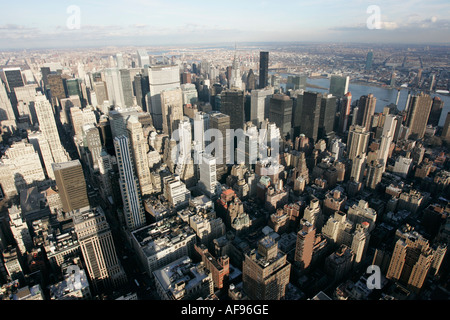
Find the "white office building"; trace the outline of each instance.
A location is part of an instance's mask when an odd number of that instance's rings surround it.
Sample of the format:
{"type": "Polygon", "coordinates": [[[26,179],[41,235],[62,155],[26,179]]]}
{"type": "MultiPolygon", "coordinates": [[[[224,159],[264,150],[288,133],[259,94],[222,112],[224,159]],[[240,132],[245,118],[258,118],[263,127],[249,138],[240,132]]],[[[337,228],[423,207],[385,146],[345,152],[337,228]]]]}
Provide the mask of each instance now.
{"type": "Polygon", "coordinates": [[[114,139],[114,143],[119,171],[119,182],[123,203],[123,213],[127,229],[131,231],[136,229],[145,225],[145,215],[141,197],[141,192],[139,186],[138,178],[136,177],[130,147],[129,139],[125,136],[121,136],[114,139]]]}

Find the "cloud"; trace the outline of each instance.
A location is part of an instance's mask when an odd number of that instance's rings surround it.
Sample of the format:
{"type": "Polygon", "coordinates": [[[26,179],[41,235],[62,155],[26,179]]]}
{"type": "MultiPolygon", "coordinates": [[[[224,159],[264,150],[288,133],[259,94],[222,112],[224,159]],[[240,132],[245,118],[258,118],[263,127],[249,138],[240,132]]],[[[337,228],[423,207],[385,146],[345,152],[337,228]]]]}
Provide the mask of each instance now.
{"type": "Polygon", "coordinates": [[[29,27],[21,25],[13,24],[6,24],[4,25],[0,25],[0,30],[13,31],[31,30],[35,30],[37,28],[31,27],[29,27]]]}
{"type": "MultiPolygon", "coordinates": [[[[430,17],[426,18],[422,18],[418,15],[409,15],[405,20],[396,22],[394,21],[380,21],[379,28],[376,29],[391,31],[395,30],[402,31],[408,31],[412,32],[416,29],[436,29],[445,30],[450,29],[450,20],[446,19],[439,19],[435,16],[430,17]]],[[[329,30],[334,31],[361,31],[369,29],[366,23],[359,23],[359,24],[330,27],[329,30]]]]}

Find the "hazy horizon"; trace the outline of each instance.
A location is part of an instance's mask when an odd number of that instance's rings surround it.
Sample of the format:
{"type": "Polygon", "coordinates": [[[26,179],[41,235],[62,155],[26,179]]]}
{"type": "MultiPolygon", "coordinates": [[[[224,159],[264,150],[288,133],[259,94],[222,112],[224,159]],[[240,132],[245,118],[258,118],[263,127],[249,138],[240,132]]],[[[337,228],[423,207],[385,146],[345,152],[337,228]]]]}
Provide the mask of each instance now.
{"type": "Polygon", "coordinates": [[[75,47],[201,45],[216,43],[287,42],[384,43],[389,44],[450,45],[450,3],[445,0],[374,1],[358,0],[341,1],[329,0],[285,1],[281,3],[254,0],[217,2],[195,0],[188,2],[177,0],[163,1],[159,0],[97,1],[80,0],[46,1],[45,4],[29,0],[24,0],[19,3],[10,2],[1,5],[4,13],[0,27],[0,50],[55,48],[71,48],[75,47]],[[369,28],[377,20],[377,28],[369,28]]]}

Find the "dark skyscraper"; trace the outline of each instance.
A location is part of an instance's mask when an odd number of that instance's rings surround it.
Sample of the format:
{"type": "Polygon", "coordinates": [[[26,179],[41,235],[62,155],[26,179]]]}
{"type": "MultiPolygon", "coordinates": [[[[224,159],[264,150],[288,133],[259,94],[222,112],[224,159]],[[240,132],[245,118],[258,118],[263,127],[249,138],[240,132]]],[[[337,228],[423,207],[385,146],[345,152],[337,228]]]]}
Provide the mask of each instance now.
{"type": "Polygon", "coordinates": [[[320,113],[318,133],[319,139],[331,139],[334,132],[334,124],[336,112],[336,102],[337,100],[335,96],[328,94],[330,95],[323,96],[321,102],[321,109],[320,113]]]}
{"type": "Polygon", "coordinates": [[[19,68],[5,68],[7,69],[3,69],[3,71],[6,81],[6,85],[7,89],[9,92],[13,92],[14,88],[24,86],[24,82],[22,76],[21,69],[19,68]]]}
{"type": "Polygon", "coordinates": [[[48,76],[51,72],[50,67],[41,67],[42,80],[45,87],[47,88],[48,86],[48,80],[47,78],[48,76]]]}
{"type": "Polygon", "coordinates": [[[437,96],[433,98],[433,101],[430,113],[427,124],[436,127],[440,124],[439,123],[441,115],[444,105],[444,101],[439,98],[437,96]]]}
{"type": "Polygon", "coordinates": [[[49,74],[47,77],[49,87],[51,95],[51,102],[53,106],[58,105],[59,105],[59,101],[66,98],[66,96],[63,79],[61,75],[59,74],[49,74]]]}
{"type": "Polygon", "coordinates": [[[370,94],[362,96],[361,96],[358,102],[358,111],[356,124],[363,126],[366,130],[366,131],[370,131],[372,123],[372,118],[374,114],[376,105],[376,98],[372,95],[374,94],[370,94]]]}
{"type": "Polygon", "coordinates": [[[349,80],[349,76],[333,75],[332,75],[330,79],[330,88],[329,92],[338,98],[342,98],[348,92],[349,80]]]}
{"type": "Polygon", "coordinates": [[[252,90],[256,89],[256,81],[255,74],[254,74],[252,69],[250,69],[247,76],[246,85],[246,90],[251,92],[252,90]]]}
{"type": "Polygon", "coordinates": [[[305,74],[301,74],[303,75],[293,76],[288,76],[286,86],[286,90],[293,89],[293,90],[304,89],[302,90],[306,89],[307,81],[307,75],[305,74]]]}
{"type": "Polygon", "coordinates": [[[339,121],[338,130],[340,133],[344,133],[348,128],[349,124],[349,117],[351,112],[351,108],[352,96],[350,92],[347,92],[343,98],[339,100],[340,106],[340,116],[339,121]]]}
{"type": "Polygon", "coordinates": [[[269,85],[268,84],[268,79],[269,59],[269,52],[260,52],[260,57],[259,76],[259,88],[264,88],[269,85]]]}
{"type": "Polygon", "coordinates": [[[244,109],[244,94],[242,90],[233,89],[229,89],[221,92],[221,112],[229,116],[230,116],[230,129],[235,130],[239,128],[243,129],[244,122],[245,118],[244,109]]]}
{"type": "Polygon", "coordinates": [[[318,131],[320,116],[321,104],[322,98],[322,94],[314,92],[304,92],[302,102],[298,98],[297,103],[296,114],[301,114],[302,116],[300,119],[300,133],[302,133],[307,137],[311,139],[316,142],[318,138],[318,131]]]}
{"type": "MultiPolygon", "coordinates": [[[[220,151],[216,150],[214,154],[217,162],[216,169],[217,180],[220,180],[223,175],[227,172],[227,165],[230,161],[230,159],[227,159],[226,148],[227,144],[229,141],[229,134],[226,129],[230,129],[230,116],[227,115],[220,112],[211,112],[210,115],[210,120],[209,127],[220,131],[221,136],[216,138],[221,141],[217,141],[216,147],[221,148],[222,154],[219,160],[220,151]]],[[[211,137],[211,142],[215,141],[216,137],[211,137]]]]}
{"type": "Polygon", "coordinates": [[[281,134],[284,135],[289,134],[291,127],[292,112],[293,100],[289,96],[281,94],[276,94],[270,99],[269,112],[269,121],[274,122],[280,130],[281,134]]]}
{"type": "Polygon", "coordinates": [[[140,74],[136,74],[134,78],[133,85],[137,103],[146,113],[148,110],[146,103],[146,96],[149,91],[149,85],[148,76],[144,76],[140,74]]]}
{"type": "Polygon", "coordinates": [[[125,106],[129,107],[133,106],[133,95],[132,80],[130,70],[126,69],[120,69],[120,77],[122,85],[122,88],[125,106]]]}

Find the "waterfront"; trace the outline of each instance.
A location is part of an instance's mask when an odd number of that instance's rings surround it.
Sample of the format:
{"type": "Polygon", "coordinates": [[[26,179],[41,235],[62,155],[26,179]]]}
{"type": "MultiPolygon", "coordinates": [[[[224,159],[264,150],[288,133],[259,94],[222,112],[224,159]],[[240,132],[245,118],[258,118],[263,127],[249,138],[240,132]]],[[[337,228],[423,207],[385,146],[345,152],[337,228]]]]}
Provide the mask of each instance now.
{"type": "MultiPolygon", "coordinates": [[[[362,95],[366,95],[372,93],[377,99],[375,112],[382,112],[383,108],[391,103],[395,104],[397,97],[398,90],[397,89],[366,85],[352,83],[350,78],[349,91],[352,95],[352,101],[359,99],[362,95]]],[[[431,97],[439,96],[444,102],[444,106],[439,123],[440,126],[443,126],[447,113],[450,112],[450,96],[433,93],[432,92],[431,97]]],[[[400,110],[404,110],[407,101],[408,93],[411,90],[407,88],[401,88],[399,100],[397,108],[400,110]]],[[[322,87],[329,88],[330,80],[326,78],[308,78],[308,84],[310,84],[322,87]]],[[[307,87],[308,90],[325,93],[327,90],[307,87]]]]}

